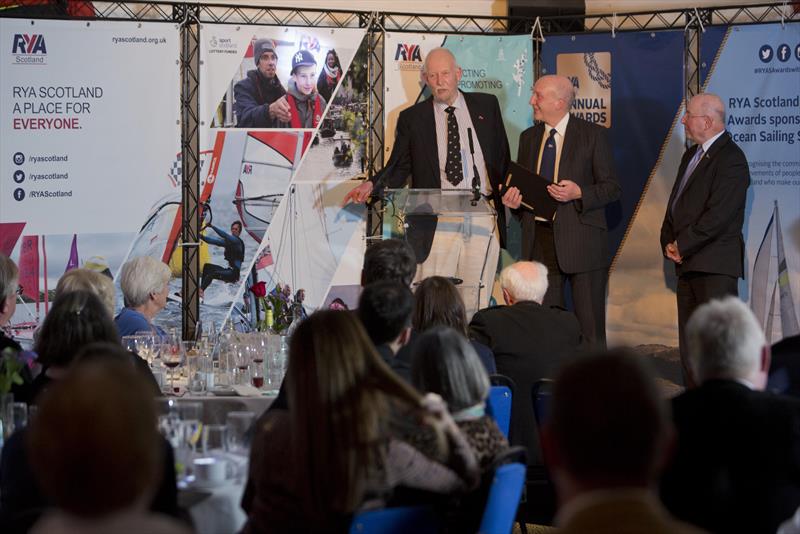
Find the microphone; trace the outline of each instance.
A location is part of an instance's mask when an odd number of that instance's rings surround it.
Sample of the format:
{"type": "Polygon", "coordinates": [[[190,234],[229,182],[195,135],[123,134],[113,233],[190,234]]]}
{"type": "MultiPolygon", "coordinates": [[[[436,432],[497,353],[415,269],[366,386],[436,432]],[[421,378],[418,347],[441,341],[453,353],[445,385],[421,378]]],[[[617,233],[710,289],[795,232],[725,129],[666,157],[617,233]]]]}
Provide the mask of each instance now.
{"type": "Polygon", "coordinates": [[[473,198],[471,202],[471,206],[475,206],[480,199],[481,194],[480,191],[480,181],[474,155],[474,145],[473,143],[472,128],[467,129],[470,152],[472,160],[473,166],[473,173],[472,184],[473,198]]]}

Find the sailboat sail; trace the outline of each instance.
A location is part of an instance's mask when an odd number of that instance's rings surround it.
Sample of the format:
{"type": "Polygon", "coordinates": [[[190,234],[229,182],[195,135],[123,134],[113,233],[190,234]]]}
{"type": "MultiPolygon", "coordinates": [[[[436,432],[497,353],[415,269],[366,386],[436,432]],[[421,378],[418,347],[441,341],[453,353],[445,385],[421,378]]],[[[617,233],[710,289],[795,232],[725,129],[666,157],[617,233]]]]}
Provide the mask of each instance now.
{"type": "Polygon", "coordinates": [[[784,338],[800,334],[800,327],[796,315],[791,289],[787,264],[785,256],[779,215],[778,206],[776,201],[774,214],[775,220],[777,240],[778,278],[782,335],[784,338]]]}
{"type": "Polygon", "coordinates": [[[19,275],[19,284],[22,286],[24,295],[32,299],[36,303],[37,315],[39,311],[39,290],[40,276],[39,240],[37,235],[27,235],[22,237],[20,252],[20,258],[18,263],[19,275]]]}
{"type": "Polygon", "coordinates": [[[772,346],[773,330],[773,321],[775,304],[777,288],[777,280],[773,285],[773,289],[771,295],[769,311],[767,318],[766,325],[764,329],[767,344],[772,346]]]}
{"type": "Polygon", "coordinates": [[[77,234],[73,234],[73,236],[70,250],[70,254],[65,270],[67,272],[78,267],[79,265],[79,258],[77,244],[77,234]]]}
{"type": "Polygon", "coordinates": [[[772,247],[775,213],[773,212],[761,243],[758,249],[752,272],[751,293],[751,308],[761,327],[767,332],[765,325],[765,318],[768,288],[770,276],[770,268],[772,253],[772,247]]]}

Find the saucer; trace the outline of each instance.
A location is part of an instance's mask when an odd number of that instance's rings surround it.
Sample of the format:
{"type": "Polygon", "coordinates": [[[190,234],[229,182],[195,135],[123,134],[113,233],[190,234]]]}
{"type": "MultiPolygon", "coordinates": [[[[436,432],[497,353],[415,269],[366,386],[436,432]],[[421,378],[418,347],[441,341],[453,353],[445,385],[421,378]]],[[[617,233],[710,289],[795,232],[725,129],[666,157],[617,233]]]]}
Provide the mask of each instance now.
{"type": "Polygon", "coordinates": [[[236,391],[232,387],[226,386],[219,386],[221,387],[216,387],[209,390],[213,395],[218,396],[236,396],[236,391]]]}

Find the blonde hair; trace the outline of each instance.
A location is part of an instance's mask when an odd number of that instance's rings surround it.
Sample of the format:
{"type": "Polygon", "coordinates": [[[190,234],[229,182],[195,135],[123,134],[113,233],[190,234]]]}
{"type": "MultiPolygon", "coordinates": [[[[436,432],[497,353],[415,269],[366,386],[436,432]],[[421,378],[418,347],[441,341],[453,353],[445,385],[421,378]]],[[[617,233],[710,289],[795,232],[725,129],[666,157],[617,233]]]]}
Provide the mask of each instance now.
{"type": "Polygon", "coordinates": [[[111,316],[113,317],[115,309],[115,288],[113,282],[109,277],[98,272],[85,268],[76,268],[67,272],[60,278],[56,287],[55,294],[56,298],[65,293],[80,290],[88,291],[98,296],[111,316]]]}

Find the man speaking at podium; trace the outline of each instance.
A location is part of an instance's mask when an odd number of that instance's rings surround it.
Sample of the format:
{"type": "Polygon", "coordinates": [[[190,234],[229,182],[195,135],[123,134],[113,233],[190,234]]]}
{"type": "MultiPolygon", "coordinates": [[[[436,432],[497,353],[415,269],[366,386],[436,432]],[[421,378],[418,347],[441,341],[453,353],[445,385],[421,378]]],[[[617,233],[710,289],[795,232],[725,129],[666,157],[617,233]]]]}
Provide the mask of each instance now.
{"type": "Polygon", "coordinates": [[[431,90],[431,97],[404,110],[399,115],[394,146],[384,173],[380,172],[348,193],[343,201],[361,203],[368,200],[376,184],[396,188],[403,187],[411,175],[411,188],[453,190],[458,189],[473,190],[473,169],[477,169],[478,187],[481,194],[493,197],[498,211],[498,223],[501,247],[505,242],[505,222],[498,186],[505,177],[510,157],[508,143],[498,101],[494,95],[482,93],[463,93],[457,88],[463,74],[452,53],[445,48],[435,48],[428,53],[424,62],[421,77],[431,90]]]}

